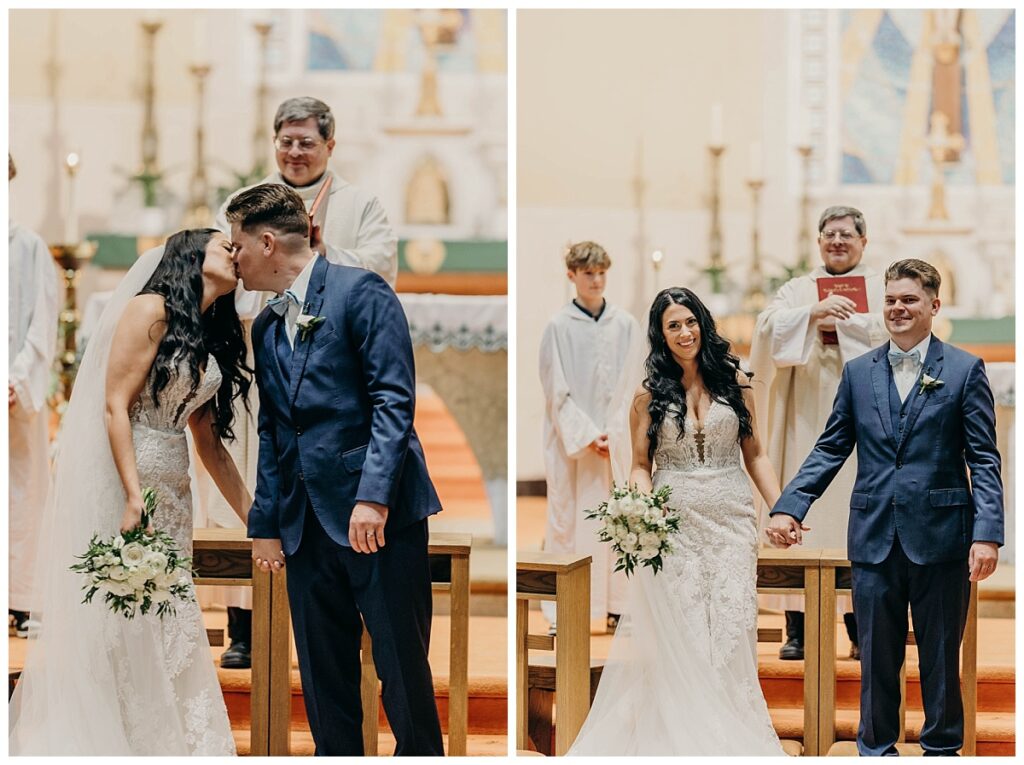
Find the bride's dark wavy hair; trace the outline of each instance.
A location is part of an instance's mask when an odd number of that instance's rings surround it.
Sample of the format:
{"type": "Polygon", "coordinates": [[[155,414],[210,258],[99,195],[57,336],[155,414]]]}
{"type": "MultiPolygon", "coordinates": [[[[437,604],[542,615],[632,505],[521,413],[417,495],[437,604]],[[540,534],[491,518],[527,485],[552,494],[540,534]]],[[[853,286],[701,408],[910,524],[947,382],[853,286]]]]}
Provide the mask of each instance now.
{"type": "Polygon", "coordinates": [[[646,376],[642,385],[651,395],[648,410],[651,420],[647,433],[649,442],[648,458],[653,459],[658,443],[661,424],[671,411],[679,427],[679,439],[683,436],[687,409],[683,381],[683,369],[676,361],[668,347],[662,328],[662,315],[673,304],[685,306],[695,315],[700,333],[700,347],[697,358],[697,364],[705,385],[713,399],[733,408],[739,420],[739,441],[753,434],[751,416],[743,400],[742,389],[751,387],[738,383],[737,374],[740,369],[739,358],[730,352],[730,343],[718,334],[713,317],[697,295],[687,288],[672,287],[661,291],[655,298],[649,311],[648,332],[650,352],[645,362],[646,376]]]}
{"type": "Polygon", "coordinates": [[[186,360],[192,382],[190,396],[195,394],[200,381],[201,369],[209,354],[213,356],[221,370],[223,379],[211,403],[215,430],[222,439],[232,441],[235,437],[232,427],[234,416],[232,401],[240,397],[249,413],[248,395],[253,371],[246,365],[247,351],[242,327],[234,305],[234,291],[218,297],[204,314],[200,312],[203,293],[202,272],[206,248],[217,229],[207,228],[180,231],[168,238],[161,261],[140,294],[157,294],[164,299],[166,331],[156,353],[151,391],[154,403],[176,374],[181,361],[186,360]]]}

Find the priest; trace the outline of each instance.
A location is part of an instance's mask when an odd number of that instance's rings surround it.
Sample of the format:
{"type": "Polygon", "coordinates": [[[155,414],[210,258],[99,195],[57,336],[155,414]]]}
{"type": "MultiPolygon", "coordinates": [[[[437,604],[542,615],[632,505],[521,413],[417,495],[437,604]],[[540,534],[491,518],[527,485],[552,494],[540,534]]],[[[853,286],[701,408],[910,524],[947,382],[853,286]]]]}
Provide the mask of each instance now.
{"type": "MultiPolygon", "coordinates": [[[[756,410],[760,413],[761,437],[781,485],[786,485],[794,476],[825,428],[845,363],[888,340],[882,316],[884,286],[882,276],[861,263],[867,242],[866,222],[861,211],[849,206],[827,207],[820,217],[818,242],[822,263],[810,273],[787,281],[758,318],[751,348],[751,362],[756,410]],[[827,294],[820,281],[842,276],[845,284],[857,287],[863,279],[863,293],[827,294]],[[857,299],[866,303],[867,312],[858,312],[857,299]]],[[[856,457],[851,457],[821,499],[830,508],[828,513],[819,513],[803,540],[805,548],[846,548],[849,500],[856,472],[856,457]]],[[[803,659],[803,615],[800,596],[780,596],[764,604],[785,609],[787,639],[780,652],[781,659],[803,659]]],[[[844,616],[854,658],[858,651],[853,613],[844,616]]],[[[761,513],[761,528],[767,523],[766,513],[761,513]]]]}

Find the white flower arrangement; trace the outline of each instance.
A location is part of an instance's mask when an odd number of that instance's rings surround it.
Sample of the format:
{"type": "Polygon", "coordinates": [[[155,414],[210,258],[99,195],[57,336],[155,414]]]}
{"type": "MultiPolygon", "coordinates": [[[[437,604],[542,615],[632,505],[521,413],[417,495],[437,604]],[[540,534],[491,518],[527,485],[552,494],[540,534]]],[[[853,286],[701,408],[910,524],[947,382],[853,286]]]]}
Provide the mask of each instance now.
{"type": "Polygon", "coordinates": [[[663,556],[675,550],[670,536],[679,529],[679,518],[665,508],[672,489],[667,485],[650,494],[641,492],[635,487],[620,488],[614,485],[610,498],[595,509],[585,513],[587,518],[599,521],[598,536],[601,541],[610,543],[618,557],[615,570],[624,570],[627,576],[631,575],[638,566],[650,566],[655,574],[663,567],[663,556]]]}
{"type": "Polygon", "coordinates": [[[84,603],[90,603],[99,592],[110,610],[131,620],[138,612],[144,615],[153,609],[159,617],[175,614],[175,601],[190,602],[195,601],[194,586],[189,576],[191,558],[185,557],[174,539],[164,531],[145,532],[157,508],[157,498],[154,489],[143,489],[144,508],[140,525],[134,529],[119,534],[108,540],[102,540],[94,534],[86,553],[75,557],[83,562],[70,566],[71,570],[83,574],[84,603]]]}
{"type": "Polygon", "coordinates": [[[296,326],[300,336],[300,341],[305,341],[308,335],[313,334],[319,325],[325,321],[325,317],[315,316],[310,314],[302,313],[296,318],[296,326]]]}

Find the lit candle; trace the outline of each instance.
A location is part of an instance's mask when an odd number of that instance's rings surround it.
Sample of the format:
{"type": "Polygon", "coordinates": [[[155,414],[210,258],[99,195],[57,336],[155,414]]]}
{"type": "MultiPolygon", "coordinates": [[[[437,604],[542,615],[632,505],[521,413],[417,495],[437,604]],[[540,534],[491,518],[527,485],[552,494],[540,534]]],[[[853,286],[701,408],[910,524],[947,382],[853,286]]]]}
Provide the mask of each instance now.
{"type": "Polygon", "coordinates": [[[750,143],[749,152],[749,180],[761,180],[763,175],[763,166],[761,144],[760,140],[756,140],[750,143]]]}
{"type": "Polygon", "coordinates": [[[717,147],[724,145],[723,128],[723,108],[721,102],[717,102],[712,105],[711,114],[711,122],[710,145],[717,147]]]}
{"type": "Polygon", "coordinates": [[[71,245],[78,244],[78,226],[75,191],[75,176],[81,159],[77,153],[72,152],[68,154],[65,160],[65,165],[68,176],[68,189],[65,231],[65,243],[71,245]]]}

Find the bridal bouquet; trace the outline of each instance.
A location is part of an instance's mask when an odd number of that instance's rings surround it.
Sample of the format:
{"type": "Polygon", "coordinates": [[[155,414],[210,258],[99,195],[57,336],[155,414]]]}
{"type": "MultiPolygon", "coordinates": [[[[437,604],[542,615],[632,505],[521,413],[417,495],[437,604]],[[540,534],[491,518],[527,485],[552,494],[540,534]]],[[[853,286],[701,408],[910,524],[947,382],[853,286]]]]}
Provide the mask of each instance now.
{"type": "Polygon", "coordinates": [[[84,603],[90,603],[97,593],[101,593],[110,610],[132,620],[137,611],[144,615],[155,609],[156,616],[175,615],[175,600],[189,602],[195,599],[193,585],[189,577],[191,558],[185,557],[175,540],[165,531],[145,532],[156,510],[157,500],[155,490],[148,488],[143,490],[144,508],[139,526],[105,541],[94,535],[86,552],[75,557],[83,562],[71,566],[70,570],[83,573],[84,603]]]}
{"type": "Polygon", "coordinates": [[[670,536],[679,529],[679,517],[664,509],[672,488],[665,486],[650,494],[641,492],[634,487],[620,488],[614,485],[610,498],[596,509],[586,512],[586,518],[600,521],[598,532],[599,540],[610,543],[618,558],[615,570],[624,570],[627,576],[631,575],[638,565],[651,567],[655,574],[663,567],[663,555],[671,553],[674,548],[670,536]]]}

